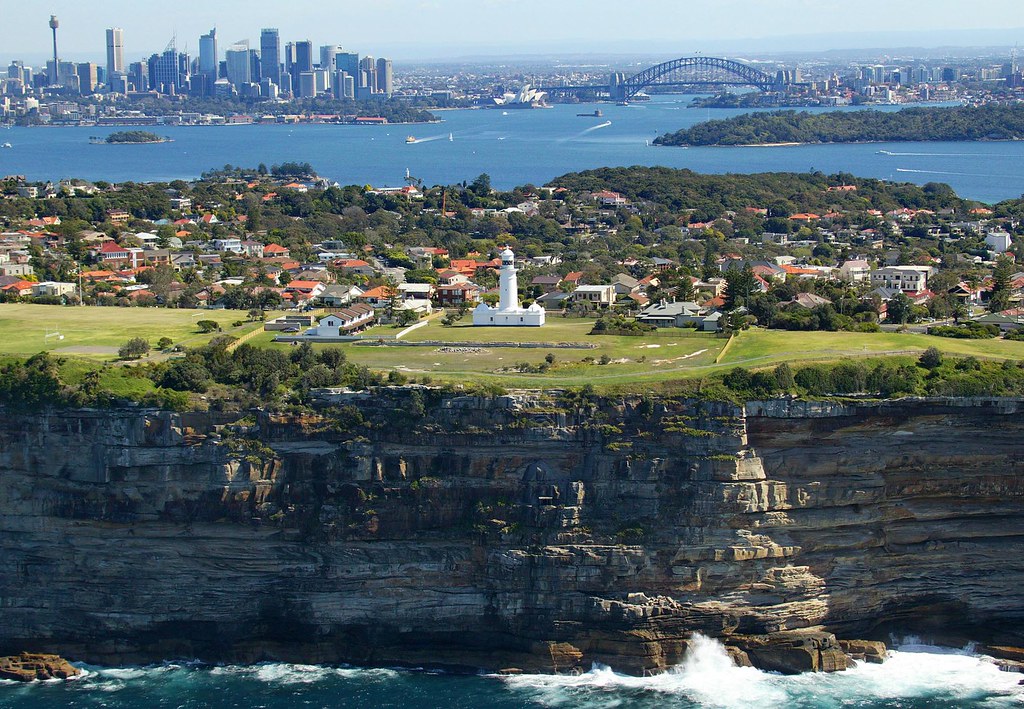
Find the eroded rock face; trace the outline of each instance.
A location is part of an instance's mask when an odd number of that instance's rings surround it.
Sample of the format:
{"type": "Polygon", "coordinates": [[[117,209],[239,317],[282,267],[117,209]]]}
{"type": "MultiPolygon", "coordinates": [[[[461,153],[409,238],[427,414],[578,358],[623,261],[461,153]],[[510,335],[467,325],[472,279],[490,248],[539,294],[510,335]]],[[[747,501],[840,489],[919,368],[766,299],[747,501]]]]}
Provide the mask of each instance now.
{"type": "Polygon", "coordinates": [[[59,679],[69,679],[80,675],[81,671],[59,656],[50,654],[28,653],[22,653],[12,656],[0,657],[0,679],[11,680],[25,682],[59,679]]]}
{"type": "Polygon", "coordinates": [[[601,662],[632,673],[655,671],[680,663],[695,631],[724,639],[736,659],[779,671],[843,669],[849,655],[870,661],[884,658],[884,647],[835,641],[913,631],[937,640],[953,636],[1018,647],[1024,612],[1024,405],[1016,401],[909,401],[847,406],[780,401],[733,405],[675,400],[595,401],[540,393],[443,399],[436,391],[384,390],[373,396],[336,397],[323,415],[292,418],[258,414],[247,419],[137,411],[0,414],[0,602],[0,651],[46,650],[97,663],[145,662],[181,656],[211,660],[438,664],[524,671],[567,671],[601,662]]]}

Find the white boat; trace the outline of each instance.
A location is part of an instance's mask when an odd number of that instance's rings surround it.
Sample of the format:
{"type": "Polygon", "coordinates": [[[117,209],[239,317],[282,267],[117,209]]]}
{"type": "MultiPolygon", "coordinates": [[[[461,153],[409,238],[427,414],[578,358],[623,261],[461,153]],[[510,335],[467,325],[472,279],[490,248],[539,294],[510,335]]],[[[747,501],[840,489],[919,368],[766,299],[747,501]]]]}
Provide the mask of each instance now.
{"type": "Polygon", "coordinates": [[[411,135],[407,136],[405,143],[409,144],[413,144],[417,142],[417,139],[413,136],[411,135]]]}
{"type": "Polygon", "coordinates": [[[449,142],[453,142],[454,138],[452,133],[449,133],[449,134],[448,138],[449,142]]]}
{"type": "Polygon", "coordinates": [[[11,143],[7,142],[5,142],[0,147],[5,148],[11,148],[13,147],[11,143]]]}

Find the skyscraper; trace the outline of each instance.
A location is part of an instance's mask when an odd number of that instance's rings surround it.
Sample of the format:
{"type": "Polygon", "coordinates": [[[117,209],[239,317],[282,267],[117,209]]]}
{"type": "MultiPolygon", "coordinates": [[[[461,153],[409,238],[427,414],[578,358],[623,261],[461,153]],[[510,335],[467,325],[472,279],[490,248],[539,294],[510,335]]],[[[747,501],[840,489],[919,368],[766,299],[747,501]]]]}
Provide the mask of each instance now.
{"type": "Polygon", "coordinates": [[[313,68],[313,49],[311,40],[296,42],[292,44],[294,55],[291,70],[293,88],[301,86],[299,79],[302,73],[312,72],[313,68]]]}
{"type": "Polygon", "coordinates": [[[199,72],[204,75],[208,76],[211,84],[216,80],[219,66],[217,40],[215,27],[206,34],[201,36],[199,42],[199,72]]]}
{"type": "Polygon", "coordinates": [[[124,58],[123,29],[119,28],[108,28],[106,31],[106,40],[107,62],[106,66],[108,78],[117,74],[124,74],[126,70],[124,58]]]}
{"type": "Polygon", "coordinates": [[[384,94],[390,98],[394,92],[393,70],[392,61],[383,57],[378,59],[376,64],[377,84],[377,88],[379,92],[384,94]]]}
{"type": "Polygon", "coordinates": [[[335,55],[335,66],[336,70],[343,71],[352,77],[358,77],[360,60],[358,53],[346,52],[340,52],[335,55]]]}
{"type": "Polygon", "coordinates": [[[82,95],[88,95],[93,93],[98,83],[98,66],[93,63],[81,63],[77,65],[77,74],[79,81],[79,90],[82,95]]]}
{"type": "Polygon", "coordinates": [[[342,47],[338,45],[324,45],[320,47],[320,68],[333,73],[336,68],[336,56],[343,51],[342,47]]]}
{"type": "Polygon", "coordinates": [[[228,81],[236,88],[245,84],[251,83],[251,67],[248,40],[234,44],[226,50],[226,72],[228,81]]]}
{"type": "Polygon", "coordinates": [[[261,58],[261,76],[265,79],[269,79],[279,87],[281,83],[280,58],[281,50],[279,33],[276,28],[264,28],[261,32],[260,48],[261,58]]]}

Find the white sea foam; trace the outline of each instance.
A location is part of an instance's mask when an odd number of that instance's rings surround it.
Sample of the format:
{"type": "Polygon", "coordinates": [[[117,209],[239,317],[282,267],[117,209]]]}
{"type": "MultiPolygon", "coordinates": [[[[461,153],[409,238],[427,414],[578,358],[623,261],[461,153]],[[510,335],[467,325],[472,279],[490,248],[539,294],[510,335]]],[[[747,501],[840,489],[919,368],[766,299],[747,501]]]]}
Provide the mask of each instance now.
{"type": "MultiPolygon", "coordinates": [[[[902,644],[883,665],[863,663],[847,672],[786,676],[733,666],[723,646],[716,641],[698,636],[681,666],[655,677],[640,678],[621,675],[604,666],[578,676],[550,676],[526,675],[503,678],[509,687],[546,706],[579,706],[610,707],[639,693],[667,695],[700,707],[747,709],[753,707],[901,706],[905,702],[950,702],[963,706],[1014,707],[1024,706],[1024,687],[1018,686],[1022,675],[1000,671],[990,660],[963,650],[951,650],[920,644],[902,644]]],[[[663,701],[650,696],[652,707],[663,701]]]]}

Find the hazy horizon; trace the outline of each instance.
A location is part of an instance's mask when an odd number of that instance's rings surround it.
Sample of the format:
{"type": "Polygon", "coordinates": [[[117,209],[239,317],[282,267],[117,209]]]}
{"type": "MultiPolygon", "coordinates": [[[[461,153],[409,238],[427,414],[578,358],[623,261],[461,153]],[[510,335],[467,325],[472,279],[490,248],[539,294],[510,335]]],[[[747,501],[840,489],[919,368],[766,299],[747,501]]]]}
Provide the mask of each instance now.
{"type": "Polygon", "coordinates": [[[535,0],[386,0],[331,8],[275,4],[229,0],[213,3],[183,0],[158,6],[121,0],[95,0],[87,4],[61,0],[9,8],[0,31],[0,59],[41,63],[50,53],[49,15],[56,14],[61,24],[57,35],[62,59],[105,62],[104,29],[115,26],[125,29],[125,55],[132,61],[162,50],[174,36],[179,50],[197,53],[199,35],[217,27],[220,55],[233,42],[246,39],[257,47],[261,27],[278,27],[282,42],[310,39],[316,46],[336,43],[365,55],[386,56],[404,62],[526,55],[576,54],[593,55],[717,52],[790,52],[867,49],[983,46],[1010,47],[1024,37],[1024,7],[1009,0],[979,0],[969,5],[953,0],[866,0],[857,4],[826,0],[695,0],[685,4],[667,0],[638,0],[623,13],[622,4],[606,0],[553,4],[535,0]]]}

